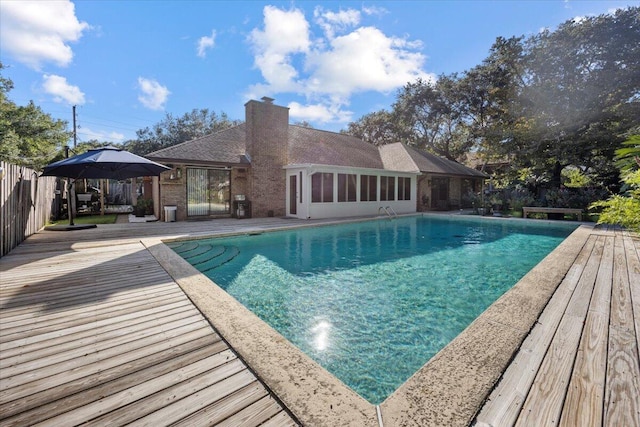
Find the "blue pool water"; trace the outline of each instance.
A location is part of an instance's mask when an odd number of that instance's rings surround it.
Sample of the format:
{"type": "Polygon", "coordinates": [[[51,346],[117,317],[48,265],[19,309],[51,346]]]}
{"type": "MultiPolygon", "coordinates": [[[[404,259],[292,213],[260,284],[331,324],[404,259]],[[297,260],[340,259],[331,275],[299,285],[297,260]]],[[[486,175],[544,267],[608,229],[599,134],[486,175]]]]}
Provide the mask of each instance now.
{"type": "Polygon", "coordinates": [[[258,235],[177,242],[168,245],[304,352],[373,404],[380,403],[512,286],[575,229],[574,225],[479,219],[416,217],[380,220],[268,233],[258,235]]]}

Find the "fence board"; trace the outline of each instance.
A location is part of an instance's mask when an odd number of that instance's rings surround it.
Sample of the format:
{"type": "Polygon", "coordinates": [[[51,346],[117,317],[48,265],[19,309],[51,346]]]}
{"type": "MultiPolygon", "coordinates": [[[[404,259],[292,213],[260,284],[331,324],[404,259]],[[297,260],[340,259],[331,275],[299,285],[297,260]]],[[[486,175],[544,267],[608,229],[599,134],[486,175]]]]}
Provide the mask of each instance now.
{"type": "Polygon", "coordinates": [[[40,177],[38,172],[26,167],[0,162],[0,168],[2,168],[2,176],[0,180],[0,257],[7,254],[29,236],[35,233],[45,226],[51,214],[55,198],[55,191],[57,187],[57,179],[53,177],[40,177]]]}

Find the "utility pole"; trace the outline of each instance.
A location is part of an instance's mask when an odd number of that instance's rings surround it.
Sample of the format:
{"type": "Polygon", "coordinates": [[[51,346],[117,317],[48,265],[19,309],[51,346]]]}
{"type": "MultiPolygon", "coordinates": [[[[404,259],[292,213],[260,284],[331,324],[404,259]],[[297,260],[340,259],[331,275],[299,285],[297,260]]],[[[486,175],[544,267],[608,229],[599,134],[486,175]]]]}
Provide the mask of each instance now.
{"type": "Polygon", "coordinates": [[[75,104],[72,108],[73,120],[73,133],[74,149],[76,148],[77,142],[76,122],[76,107],[75,104]]]}

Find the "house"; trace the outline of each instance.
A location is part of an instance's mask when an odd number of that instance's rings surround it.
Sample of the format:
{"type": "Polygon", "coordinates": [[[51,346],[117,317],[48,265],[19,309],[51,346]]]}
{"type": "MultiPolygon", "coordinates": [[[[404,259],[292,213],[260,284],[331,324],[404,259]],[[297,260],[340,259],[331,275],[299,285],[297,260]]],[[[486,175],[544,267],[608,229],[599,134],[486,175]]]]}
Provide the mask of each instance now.
{"type": "Polygon", "coordinates": [[[272,99],[264,97],[261,101],[252,100],[245,104],[246,121],[241,125],[148,154],[149,159],[168,165],[173,169],[154,179],[154,196],[157,206],[176,206],[176,220],[223,216],[248,217],[287,216],[306,219],[311,218],[341,217],[380,214],[384,208],[399,214],[434,209],[456,209],[463,206],[463,196],[466,191],[479,192],[486,174],[400,143],[377,147],[352,136],[289,124],[289,109],[274,104],[272,99]]]}

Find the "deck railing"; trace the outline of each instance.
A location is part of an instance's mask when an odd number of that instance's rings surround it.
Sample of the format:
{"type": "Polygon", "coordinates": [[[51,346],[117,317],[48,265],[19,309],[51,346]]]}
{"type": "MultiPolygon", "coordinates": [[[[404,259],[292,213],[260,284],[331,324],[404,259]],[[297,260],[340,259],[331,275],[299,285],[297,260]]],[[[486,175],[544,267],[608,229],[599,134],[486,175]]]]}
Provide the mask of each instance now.
{"type": "Polygon", "coordinates": [[[50,217],[55,196],[56,184],[56,177],[40,177],[38,172],[28,168],[11,164],[4,162],[0,162],[0,257],[6,255],[28,237],[43,228],[50,217]]]}

